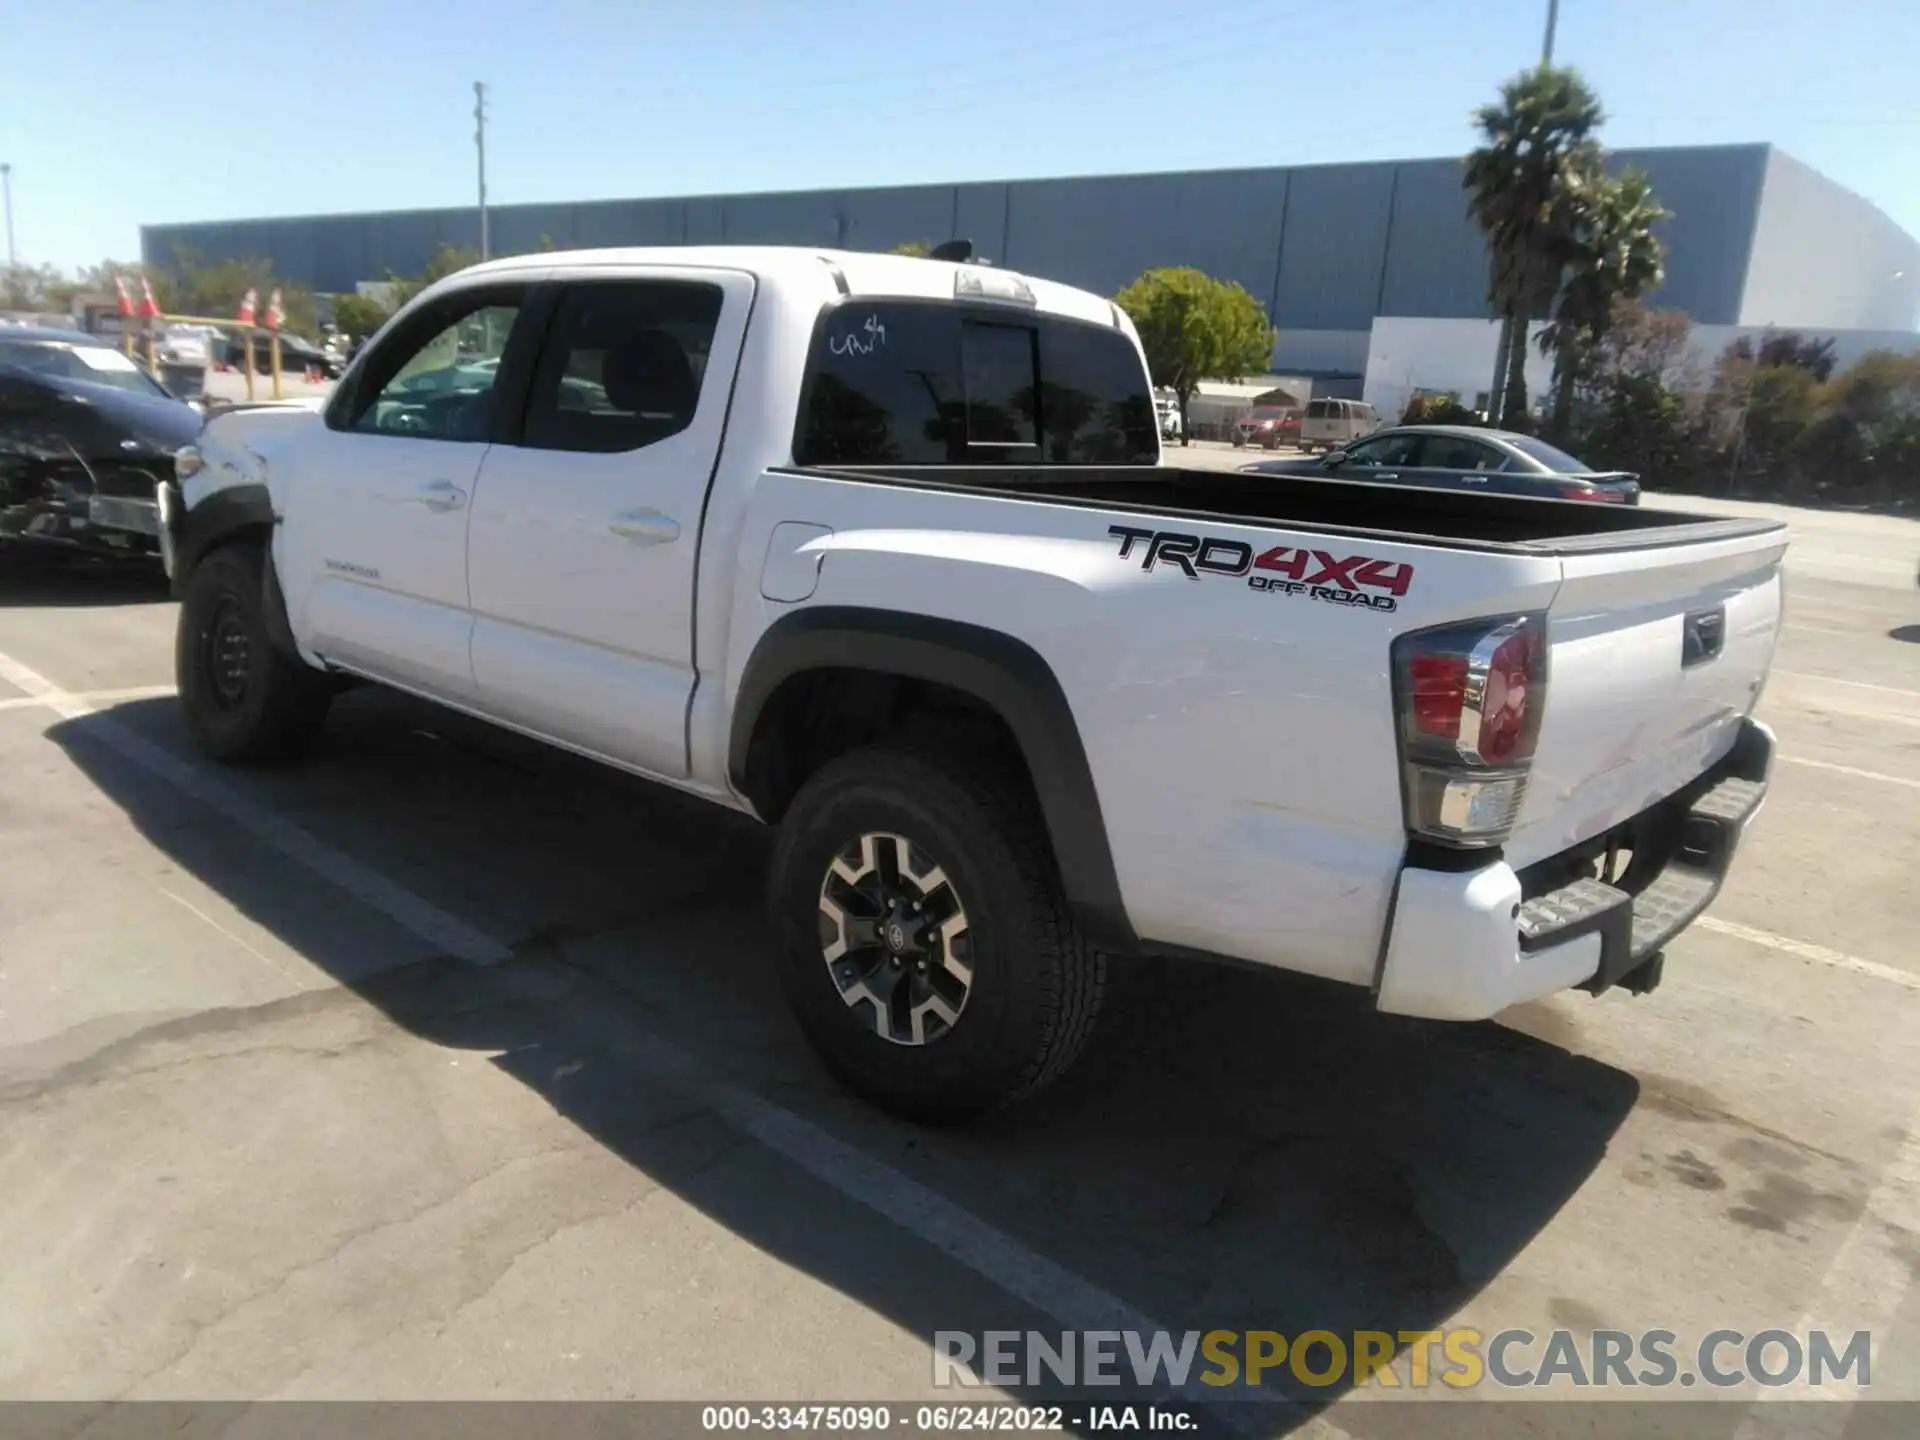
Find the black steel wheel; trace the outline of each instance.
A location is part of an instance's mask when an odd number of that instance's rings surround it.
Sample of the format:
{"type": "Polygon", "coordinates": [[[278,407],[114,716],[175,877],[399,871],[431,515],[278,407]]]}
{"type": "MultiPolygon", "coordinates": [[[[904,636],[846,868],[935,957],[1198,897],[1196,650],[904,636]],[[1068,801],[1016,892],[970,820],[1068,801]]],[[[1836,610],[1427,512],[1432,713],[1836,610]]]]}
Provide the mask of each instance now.
{"type": "Polygon", "coordinates": [[[219,548],[202,559],[186,580],[176,636],[176,682],[189,736],[200,751],[216,759],[238,762],[283,758],[302,750],[323,724],[334,691],[326,676],[277,647],[268,632],[265,613],[264,554],[258,546],[239,543],[219,548]]]}

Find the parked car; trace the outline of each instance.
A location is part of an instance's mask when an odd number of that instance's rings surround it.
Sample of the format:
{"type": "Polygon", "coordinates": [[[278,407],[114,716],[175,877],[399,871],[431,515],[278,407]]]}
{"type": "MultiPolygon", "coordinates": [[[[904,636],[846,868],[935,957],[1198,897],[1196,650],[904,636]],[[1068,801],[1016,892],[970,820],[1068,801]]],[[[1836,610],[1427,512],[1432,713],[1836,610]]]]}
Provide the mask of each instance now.
{"type": "Polygon", "coordinates": [[[1408,426],[1386,429],[1316,459],[1262,462],[1241,468],[1252,473],[1316,476],[1369,483],[1471,490],[1485,493],[1638,505],[1641,490],[1636,476],[1626,472],[1597,472],[1566,453],[1534,437],[1518,433],[1463,426],[1408,426]]]}
{"type": "MultiPolygon", "coordinates": [[[[344,361],[301,337],[287,332],[281,332],[282,370],[298,372],[311,367],[318,370],[328,379],[337,379],[344,372],[344,361]]],[[[254,365],[257,374],[267,374],[272,369],[271,342],[267,332],[257,331],[253,333],[254,365]]],[[[236,334],[228,338],[224,352],[224,363],[233,368],[242,368],[245,363],[244,341],[236,334]]]]}
{"type": "Polygon", "coordinates": [[[1324,451],[1341,448],[1378,428],[1380,423],[1374,407],[1366,402],[1346,399],[1322,398],[1309,401],[1301,427],[1299,442],[1303,449],[1324,451]]]}
{"type": "Polygon", "coordinates": [[[1387,525],[1365,487],[1165,465],[1136,329],[1103,297],[992,267],[816,249],[693,247],[499,259],[449,276],[409,302],[324,404],[217,415],[161,492],[167,566],[181,603],[175,661],[185,731],[206,756],[233,762],[292,755],[316,735],[341,675],[388,684],[779,826],[767,873],[773,959],[804,1032],[837,1075],[877,1104],[918,1119],[953,1120],[1014,1102],[1065,1071],[1096,1023],[1109,954],[1220,956],[1352,983],[1383,1012],[1468,1021],[1561,990],[1653,989],[1665,944],[1710,903],[1767,788],[1772,735],[1750,717],[1779,636],[1786,528],[1778,523],[1407,489],[1387,525]],[[502,364],[444,389],[395,391],[395,380],[481,312],[502,341],[502,364]],[[585,375],[599,399],[576,406],[564,382],[585,375]]]}
{"type": "Polygon", "coordinates": [[[1256,445],[1272,451],[1284,444],[1292,445],[1299,443],[1302,421],[1300,411],[1281,407],[1254,407],[1246,412],[1235,422],[1232,433],[1232,442],[1236,447],[1256,445]]]}
{"type": "Polygon", "coordinates": [[[111,553],[157,553],[159,532],[155,489],[162,475],[172,475],[174,451],[194,440],[202,428],[201,412],[172,396],[120,350],[100,345],[96,337],[76,332],[12,327],[0,332],[0,555],[20,545],[111,553]]]}
{"type": "Polygon", "coordinates": [[[1176,399],[1156,399],[1155,404],[1160,434],[1162,441],[1177,441],[1182,437],[1183,429],[1179,406],[1176,399]]]}

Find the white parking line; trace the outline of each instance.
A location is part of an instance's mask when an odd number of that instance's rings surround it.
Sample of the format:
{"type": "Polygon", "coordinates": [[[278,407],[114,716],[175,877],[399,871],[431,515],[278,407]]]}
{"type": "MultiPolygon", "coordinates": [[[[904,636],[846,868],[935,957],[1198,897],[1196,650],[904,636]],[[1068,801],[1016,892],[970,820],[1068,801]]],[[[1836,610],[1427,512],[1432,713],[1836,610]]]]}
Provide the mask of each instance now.
{"type": "Polygon", "coordinates": [[[1775,669],[1774,675],[1791,679],[1830,684],[1906,697],[1920,700],[1920,690],[1912,690],[1809,673],[1775,669]]]}
{"type": "MultiPolygon", "coordinates": [[[[1134,1330],[1146,1335],[1170,1329],[1105,1289],[1037,1252],[933,1190],[838,1139],[814,1124],[716,1075],[667,1038],[651,1037],[643,1058],[650,1067],[697,1090],[736,1127],[838,1191],[946,1254],[1010,1295],[1072,1330],[1134,1330]]],[[[170,783],[391,919],[453,954],[487,964],[507,958],[508,950],[404,888],[377,875],[300,828],[192,768],[13,659],[0,654],[0,677],[70,719],[89,718],[88,733],[129,761],[170,783]]],[[[1194,1405],[1257,1404],[1272,1416],[1303,1421],[1290,1433],[1316,1440],[1352,1440],[1323,1416],[1302,1416],[1294,1402],[1272,1391],[1246,1390],[1225,1394],[1191,1381],[1174,1392],[1194,1405]]]]}
{"type": "Polygon", "coordinates": [[[363,866],[299,826],[216,781],[107,716],[99,714],[83,696],[66,691],[22,663],[0,653],[0,678],[69,720],[89,720],[87,733],[126,759],[162,779],[434,946],[438,952],[479,964],[497,963],[510,957],[507,947],[401,886],[363,866]]]}
{"type": "Polygon", "coordinates": [[[1798,756],[1782,754],[1776,758],[1789,763],[1846,775],[1875,782],[1920,789],[1920,779],[1894,776],[1855,767],[1798,756]]]}
{"type": "Polygon", "coordinates": [[[1709,914],[1702,916],[1695,922],[1700,928],[1770,948],[1811,962],[1854,973],[1911,990],[1920,991],[1920,975],[1817,945],[1746,926],[1709,914]]]}
{"type": "MultiPolygon", "coordinates": [[[[175,687],[168,685],[99,690],[73,693],[69,698],[89,706],[133,700],[168,697],[176,694],[175,687]]],[[[0,711],[52,707],[53,701],[47,694],[31,694],[0,700],[0,711]]]]}

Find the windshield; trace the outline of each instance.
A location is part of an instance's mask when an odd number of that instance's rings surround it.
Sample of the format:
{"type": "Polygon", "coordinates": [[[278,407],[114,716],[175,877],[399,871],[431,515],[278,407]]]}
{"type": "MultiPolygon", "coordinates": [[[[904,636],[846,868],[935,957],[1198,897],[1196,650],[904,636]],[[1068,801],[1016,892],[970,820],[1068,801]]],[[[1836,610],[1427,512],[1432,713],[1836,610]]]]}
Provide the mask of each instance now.
{"type": "Polygon", "coordinates": [[[125,390],[145,395],[166,397],[167,392],[147,375],[135,362],[120,351],[102,346],[52,341],[0,340],[0,363],[39,374],[125,390]]]}
{"type": "Polygon", "coordinates": [[[1590,473],[1590,468],[1582,462],[1553,446],[1532,437],[1516,435],[1506,437],[1508,445],[1559,474],[1579,474],[1590,473]]]}

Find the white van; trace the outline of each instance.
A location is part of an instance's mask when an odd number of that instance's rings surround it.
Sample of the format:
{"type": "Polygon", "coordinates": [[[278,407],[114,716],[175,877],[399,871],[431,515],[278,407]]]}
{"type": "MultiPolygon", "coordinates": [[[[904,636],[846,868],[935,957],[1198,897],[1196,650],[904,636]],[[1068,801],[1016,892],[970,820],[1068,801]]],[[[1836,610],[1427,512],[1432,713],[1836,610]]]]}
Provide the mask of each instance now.
{"type": "Polygon", "coordinates": [[[1301,427],[1299,445],[1305,451],[1342,449],[1352,441],[1378,428],[1380,422],[1374,407],[1362,401],[1322,398],[1309,401],[1301,427]]]}

